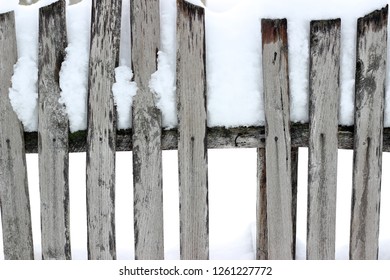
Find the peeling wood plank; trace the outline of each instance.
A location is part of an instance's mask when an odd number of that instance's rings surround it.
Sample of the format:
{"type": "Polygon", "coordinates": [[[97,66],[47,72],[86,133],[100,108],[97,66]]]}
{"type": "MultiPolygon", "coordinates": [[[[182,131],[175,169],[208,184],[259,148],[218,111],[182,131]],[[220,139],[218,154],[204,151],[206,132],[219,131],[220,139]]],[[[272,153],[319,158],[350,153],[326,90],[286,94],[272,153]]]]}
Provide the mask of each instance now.
{"type": "Polygon", "coordinates": [[[277,20],[263,19],[261,23],[262,33],[263,78],[264,92],[264,98],[266,122],[266,141],[265,145],[266,153],[267,197],[268,241],[268,259],[293,259],[293,235],[292,210],[291,155],[290,120],[289,97],[288,63],[287,26],[287,19],[277,20]]]}
{"type": "Polygon", "coordinates": [[[386,70],[388,6],[382,10],[378,10],[358,20],[356,76],[355,99],[355,130],[353,172],[353,184],[351,221],[350,254],[350,259],[378,259],[379,222],[382,163],[382,149],[384,105],[386,70]]]}
{"type": "Polygon", "coordinates": [[[71,259],[69,212],[69,187],[68,168],[69,164],[68,141],[68,133],[69,129],[68,118],[63,104],[59,103],[60,95],[59,76],[60,68],[65,56],[65,50],[67,43],[65,10],[66,2],[62,0],[39,9],[39,56],[38,87],[38,139],[39,161],[39,178],[41,205],[41,225],[42,259],[71,259]]]}
{"type": "Polygon", "coordinates": [[[340,94],[340,33],[341,19],[334,20],[312,21],[310,27],[310,77],[309,81],[310,95],[309,109],[310,121],[309,155],[308,202],[307,233],[307,259],[314,260],[335,259],[335,238],[336,216],[337,173],[338,121],[338,102],[340,94]]]}
{"type": "Polygon", "coordinates": [[[116,129],[116,111],[113,98],[112,87],[114,80],[114,72],[119,60],[119,49],[121,6],[121,0],[94,0],[92,4],[91,39],[89,73],[88,116],[87,155],[86,172],[88,236],[88,259],[116,259],[115,230],[115,173],[116,129]]]}
{"type": "Polygon", "coordinates": [[[133,135],[133,154],[134,198],[134,220],[135,242],[135,259],[164,259],[163,196],[162,182],[161,113],[156,106],[155,94],[149,90],[149,81],[151,76],[157,69],[157,62],[156,58],[160,40],[159,5],[159,0],[134,0],[131,5],[132,33],[132,62],[135,80],[138,88],[137,94],[133,99],[132,119],[133,135]]]}
{"type": "Polygon", "coordinates": [[[177,80],[178,134],[179,179],[180,203],[181,259],[209,259],[208,197],[207,154],[206,132],[207,130],[206,91],[205,46],[205,20],[204,9],[182,0],[177,0],[177,80]]]}
{"type": "Polygon", "coordinates": [[[0,206],[2,218],[3,243],[4,255],[5,259],[12,260],[25,260],[34,259],[30,207],[27,175],[23,133],[23,128],[14,111],[11,105],[8,94],[13,73],[13,67],[17,60],[17,50],[15,28],[15,19],[13,11],[8,13],[0,14],[0,206]]]}

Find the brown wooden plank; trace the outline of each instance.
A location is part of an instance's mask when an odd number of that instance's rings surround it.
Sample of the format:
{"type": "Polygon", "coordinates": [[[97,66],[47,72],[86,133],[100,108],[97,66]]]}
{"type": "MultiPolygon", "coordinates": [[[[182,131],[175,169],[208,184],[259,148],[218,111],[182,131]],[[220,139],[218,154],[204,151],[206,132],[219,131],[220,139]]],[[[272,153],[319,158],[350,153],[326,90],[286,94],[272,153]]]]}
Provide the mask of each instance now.
{"type": "Polygon", "coordinates": [[[178,132],[179,136],[178,145],[179,171],[180,205],[181,259],[209,259],[208,199],[207,157],[206,128],[207,124],[206,95],[205,42],[205,22],[204,9],[182,0],[177,0],[177,93],[178,115],[178,132]]]}
{"type": "Polygon", "coordinates": [[[388,7],[376,11],[358,20],[356,77],[355,96],[355,134],[354,147],[352,209],[351,220],[350,253],[350,259],[378,259],[379,220],[382,159],[383,124],[386,69],[388,7]]]}
{"type": "Polygon", "coordinates": [[[338,141],[337,137],[338,127],[338,104],[340,89],[340,30],[341,22],[339,18],[335,20],[312,21],[310,27],[310,78],[309,82],[310,94],[310,104],[309,108],[310,122],[309,156],[308,203],[307,234],[307,259],[335,259],[335,236],[336,214],[337,172],[337,153],[338,141]]]}
{"type": "Polygon", "coordinates": [[[268,241],[268,259],[293,259],[293,236],[292,213],[292,194],[291,171],[291,150],[289,96],[288,71],[287,23],[286,19],[278,20],[263,19],[261,23],[262,31],[262,52],[263,74],[264,98],[266,122],[266,141],[265,145],[266,151],[267,199],[268,241]]]}
{"type": "Polygon", "coordinates": [[[134,220],[135,242],[135,259],[164,259],[163,216],[162,164],[161,135],[161,114],[156,105],[155,94],[150,91],[149,86],[150,77],[157,69],[157,62],[156,57],[160,39],[159,4],[159,0],[135,0],[131,2],[132,50],[132,62],[135,80],[138,88],[137,94],[133,99],[132,119],[133,135],[133,154],[134,198],[134,220]]]}
{"type": "Polygon", "coordinates": [[[0,14],[0,204],[2,219],[3,243],[4,255],[5,259],[18,259],[25,260],[34,259],[30,207],[25,154],[23,132],[23,128],[14,111],[11,105],[8,94],[11,84],[11,80],[13,72],[13,67],[17,60],[17,50],[15,28],[15,17],[13,12],[0,14]]]}
{"type": "Polygon", "coordinates": [[[121,17],[121,0],[94,0],[92,4],[91,39],[89,73],[88,118],[87,152],[86,173],[88,236],[88,259],[116,259],[115,233],[115,176],[116,112],[113,99],[112,88],[114,81],[114,69],[118,65],[119,55],[120,21],[121,17]]]}
{"type": "Polygon", "coordinates": [[[39,9],[39,57],[38,88],[38,130],[39,168],[39,178],[41,205],[41,228],[42,250],[42,259],[71,259],[69,215],[69,187],[68,168],[69,164],[68,143],[68,132],[69,128],[68,119],[64,106],[59,103],[60,95],[59,76],[60,68],[65,56],[65,49],[67,45],[65,7],[66,9],[66,2],[62,0],[39,9]]]}

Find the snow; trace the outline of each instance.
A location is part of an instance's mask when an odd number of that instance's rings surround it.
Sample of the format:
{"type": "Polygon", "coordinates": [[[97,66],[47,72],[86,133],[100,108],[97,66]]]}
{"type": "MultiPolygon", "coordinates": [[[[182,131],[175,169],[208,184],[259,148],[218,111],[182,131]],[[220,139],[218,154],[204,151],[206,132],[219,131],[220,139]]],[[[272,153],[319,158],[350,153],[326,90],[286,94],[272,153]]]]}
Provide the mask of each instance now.
{"type": "MultiPolygon", "coordinates": [[[[287,2],[282,0],[273,1],[267,0],[209,0],[206,7],[201,0],[192,0],[191,3],[205,7],[206,17],[206,45],[208,116],[208,125],[230,127],[260,125],[264,125],[264,116],[262,91],[261,42],[260,19],[269,17],[274,18],[286,17],[288,21],[289,51],[289,71],[291,95],[291,121],[296,122],[308,122],[308,75],[309,53],[309,20],[317,19],[342,18],[342,28],[340,125],[353,125],[356,28],[357,18],[386,5],[388,0],[325,1],[293,0],[287,2]]],[[[27,131],[35,131],[37,127],[37,54],[38,9],[55,1],[53,0],[42,0],[30,6],[18,6],[16,0],[10,1],[0,0],[0,13],[15,9],[18,47],[18,61],[15,68],[10,95],[12,104],[27,131]]],[[[72,132],[86,129],[86,108],[88,77],[89,35],[91,0],[85,0],[75,5],[68,6],[67,11],[68,38],[69,42],[66,51],[66,57],[60,72],[61,102],[65,104],[72,132]]],[[[162,112],[164,128],[171,128],[177,125],[175,92],[176,42],[176,0],[162,0],[160,5],[161,27],[161,47],[158,53],[158,70],[151,76],[150,85],[151,91],[156,94],[158,106],[162,112]]],[[[113,90],[118,108],[119,128],[131,128],[131,101],[137,90],[136,85],[130,82],[132,78],[131,67],[130,21],[129,17],[130,1],[124,0],[123,4],[119,70],[113,90]],[[125,76],[122,67],[127,67],[125,76]]],[[[390,126],[390,104],[386,107],[385,126],[390,126]]]]}
{"type": "MultiPolygon", "coordinates": [[[[288,0],[206,0],[206,45],[208,116],[208,126],[247,126],[264,124],[262,96],[261,41],[260,18],[288,18],[289,54],[289,69],[291,96],[291,120],[298,122],[308,122],[308,82],[309,22],[313,19],[326,19],[340,17],[342,21],[342,40],[340,124],[353,125],[356,19],[387,4],[389,0],[288,0]]],[[[209,150],[210,248],[210,258],[215,259],[253,259],[255,250],[254,238],[256,202],[256,153],[254,149],[209,150]]],[[[16,0],[0,0],[0,12],[15,10],[18,48],[18,57],[9,94],[13,106],[23,124],[26,131],[37,130],[37,54],[38,8],[55,1],[43,0],[30,6],[19,6],[16,0]]],[[[86,129],[86,107],[88,76],[89,34],[91,0],[84,0],[77,4],[67,7],[67,21],[68,43],[65,60],[62,65],[60,75],[61,97],[60,102],[64,103],[69,117],[71,131],[86,129]]],[[[151,77],[150,88],[157,96],[157,105],[162,111],[164,128],[171,128],[177,126],[175,93],[176,41],[176,0],[160,0],[161,47],[158,53],[158,69],[151,77]]],[[[118,217],[116,222],[118,259],[133,259],[132,193],[131,154],[117,152],[116,203],[118,217]]],[[[136,94],[137,86],[132,80],[129,8],[131,0],[123,0],[120,57],[120,64],[115,71],[114,97],[118,112],[118,128],[131,128],[131,111],[132,97],[136,94]]],[[[86,246],[85,180],[79,178],[85,178],[85,153],[70,154],[70,194],[72,255],[73,259],[87,259],[86,246]]],[[[179,259],[179,215],[177,161],[177,151],[163,151],[165,258],[170,259],[179,259]]],[[[336,259],[348,259],[349,228],[352,176],[352,152],[339,150],[337,214],[336,259]]],[[[305,259],[307,192],[307,149],[300,149],[298,196],[298,235],[297,247],[298,259],[305,259]]],[[[36,258],[40,259],[40,229],[38,172],[37,155],[28,155],[27,159],[32,210],[35,253],[36,258]]],[[[390,177],[384,172],[382,182],[380,245],[379,258],[390,259],[390,221],[387,217],[390,210],[390,177]]],[[[390,96],[386,101],[385,126],[390,126],[390,96]]],[[[390,169],[390,154],[383,153],[383,170],[390,169]]],[[[200,0],[191,0],[194,4],[203,5],[200,0]]],[[[0,259],[4,258],[0,243],[0,259]]]]}

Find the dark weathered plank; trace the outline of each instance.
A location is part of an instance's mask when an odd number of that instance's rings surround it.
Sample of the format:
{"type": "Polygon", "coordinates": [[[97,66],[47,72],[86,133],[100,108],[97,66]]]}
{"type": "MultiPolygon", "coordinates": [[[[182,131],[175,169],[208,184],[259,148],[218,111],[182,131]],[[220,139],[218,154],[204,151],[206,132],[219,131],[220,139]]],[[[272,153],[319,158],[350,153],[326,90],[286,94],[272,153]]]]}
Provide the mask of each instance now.
{"type": "Polygon", "coordinates": [[[5,259],[20,259],[25,260],[34,258],[29,197],[25,154],[23,132],[23,128],[11,106],[8,94],[11,83],[11,79],[13,72],[13,67],[17,59],[17,52],[15,28],[15,20],[13,11],[5,14],[0,14],[0,204],[2,219],[3,242],[4,254],[5,259]]]}
{"type": "Polygon", "coordinates": [[[260,147],[257,151],[257,198],[256,225],[256,260],[268,260],[268,240],[267,217],[267,209],[266,176],[266,172],[265,149],[260,147]]]}
{"type": "Polygon", "coordinates": [[[88,259],[116,259],[115,235],[115,176],[116,112],[113,99],[112,88],[114,81],[114,69],[118,65],[119,55],[120,20],[121,12],[121,0],[94,0],[92,6],[91,43],[90,51],[89,78],[88,115],[87,155],[86,170],[88,237],[88,259]]]}
{"type": "Polygon", "coordinates": [[[39,9],[39,61],[38,84],[38,131],[39,169],[39,178],[41,205],[41,228],[42,250],[42,259],[71,259],[69,216],[69,191],[68,168],[69,164],[68,143],[68,118],[63,105],[59,103],[61,89],[59,85],[59,72],[64,59],[67,42],[66,33],[66,19],[65,14],[66,2],[63,0],[39,9]]]}
{"type": "Polygon", "coordinates": [[[178,145],[179,169],[180,207],[181,259],[208,259],[209,255],[208,208],[207,150],[206,135],[207,118],[206,107],[206,88],[205,49],[205,24],[204,9],[182,0],[177,0],[177,74],[178,132],[179,136],[178,145]]]}
{"type": "Polygon", "coordinates": [[[378,259],[379,220],[382,159],[383,124],[387,47],[387,29],[388,7],[378,10],[358,20],[357,43],[355,101],[355,129],[353,175],[352,209],[351,220],[350,259],[378,259]]]}
{"type": "Polygon", "coordinates": [[[265,145],[266,151],[267,201],[268,239],[268,259],[293,259],[293,236],[292,213],[292,194],[291,171],[291,150],[289,96],[288,71],[287,23],[286,19],[278,20],[263,19],[261,23],[262,31],[262,55],[263,71],[264,101],[266,121],[266,141],[265,145]]]}
{"type": "Polygon", "coordinates": [[[292,213],[293,235],[293,259],[297,258],[296,257],[296,247],[297,233],[296,235],[297,229],[297,209],[298,187],[298,174],[299,152],[299,148],[297,147],[292,147],[291,152],[291,173],[292,195],[292,213]]]}
{"type": "Polygon", "coordinates": [[[337,154],[338,142],[337,138],[338,130],[338,104],[340,88],[339,76],[340,72],[340,29],[341,23],[340,19],[323,21],[312,21],[310,28],[310,77],[309,81],[310,95],[310,104],[309,108],[310,122],[309,154],[308,203],[307,230],[307,259],[335,259],[336,194],[337,190],[337,154]]]}
{"type": "Polygon", "coordinates": [[[161,113],[156,106],[155,95],[149,90],[149,81],[151,76],[157,69],[156,57],[160,39],[159,12],[159,0],[135,0],[131,2],[132,50],[132,62],[135,80],[138,87],[137,93],[133,100],[132,118],[133,140],[134,214],[135,248],[135,259],[164,259],[163,221],[163,201],[162,178],[161,121],[161,113]]]}

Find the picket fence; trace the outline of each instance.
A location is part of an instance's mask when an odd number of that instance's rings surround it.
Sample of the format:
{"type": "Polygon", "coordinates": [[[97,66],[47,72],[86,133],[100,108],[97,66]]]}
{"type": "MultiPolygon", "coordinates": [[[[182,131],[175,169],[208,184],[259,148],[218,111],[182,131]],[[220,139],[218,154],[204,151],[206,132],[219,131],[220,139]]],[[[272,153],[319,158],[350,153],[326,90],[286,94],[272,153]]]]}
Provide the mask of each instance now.
{"type": "Polygon", "coordinates": [[[179,123],[177,129],[163,130],[155,98],[148,86],[150,76],[157,69],[156,54],[159,47],[159,0],[132,0],[131,7],[132,64],[138,91],[133,101],[132,130],[116,130],[116,113],[111,89],[114,81],[114,70],[118,63],[121,5],[121,0],[93,0],[92,9],[87,131],[69,133],[68,120],[63,107],[58,101],[60,93],[59,74],[67,43],[65,1],[61,0],[39,11],[39,71],[38,86],[39,124],[37,133],[26,133],[12,108],[7,93],[17,58],[14,13],[0,14],[0,153],[0,199],[5,259],[33,259],[33,245],[25,153],[39,153],[39,173],[41,208],[42,259],[71,259],[69,219],[68,160],[70,152],[87,151],[86,185],[87,203],[88,259],[116,259],[115,228],[115,151],[133,151],[135,259],[164,259],[163,236],[162,149],[178,149],[179,166],[181,259],[209,259],[207,152],[210,148],[258,148],[257,259],[295,259],[298,147],[309,147],[307,246],[307,259],[335,259],[336,180],[338,148],[354,150],[350,253],[350,259],[376,259],[378,255],[378,241],[382,151],[390,151],[390,129],[383,127],[385,81],[387,48],[387,7],[359,19],[357,34],[355,127],[342,127],[338,125],[338,106],[340,90],[340,19],[312,21],[310,25],[310,124],[290,124],[289,97],[287,21],[283,19],[265,19],[261,20],[264,93],[266,127],[239,127],[235,128],[207,127],[204,9],[182,0],[177,0],[177,103],[179,123]]]}

